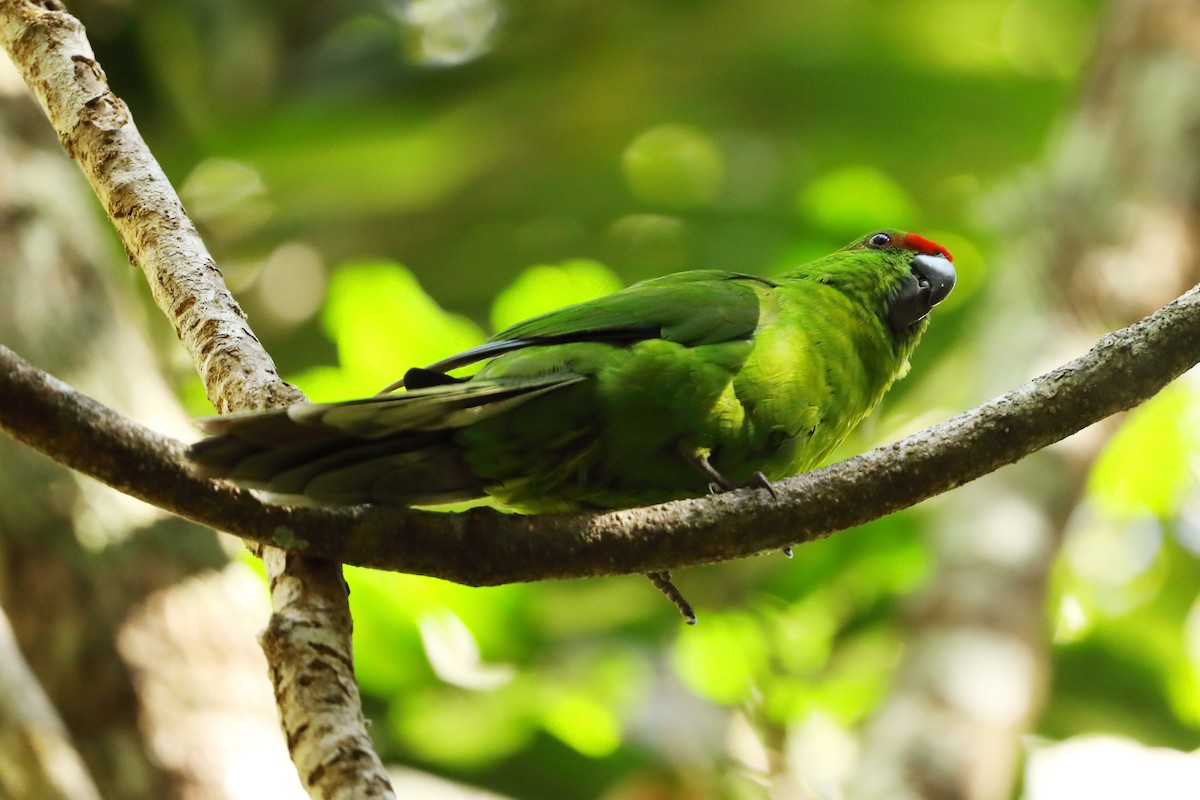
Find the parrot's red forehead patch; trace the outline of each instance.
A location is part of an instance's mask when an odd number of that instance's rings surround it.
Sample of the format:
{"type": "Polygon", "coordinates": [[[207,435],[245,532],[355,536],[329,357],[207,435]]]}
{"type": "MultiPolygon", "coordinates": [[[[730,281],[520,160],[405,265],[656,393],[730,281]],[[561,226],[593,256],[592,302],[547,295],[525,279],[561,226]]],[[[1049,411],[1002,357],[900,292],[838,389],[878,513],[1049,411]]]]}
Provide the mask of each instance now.
{"type": "Polygon", "coordinates": [[[908,233],[904,235],[904,242],[903,246],[922,254],[929,255],[941,256],[945,258],[949,261],[953,262],[953,257],[946,248],[928,239],[917,234],[908,233]]]}

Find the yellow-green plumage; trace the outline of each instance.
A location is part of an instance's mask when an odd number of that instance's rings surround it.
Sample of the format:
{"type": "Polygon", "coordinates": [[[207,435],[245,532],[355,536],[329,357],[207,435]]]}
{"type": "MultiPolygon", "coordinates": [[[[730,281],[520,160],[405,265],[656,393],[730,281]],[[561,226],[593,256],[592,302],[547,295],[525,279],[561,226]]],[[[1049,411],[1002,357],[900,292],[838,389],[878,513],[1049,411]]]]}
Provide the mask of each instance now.
{"type": "Polygon", "coordinates": [[[613,295],[546,314],[496,334],[488,345],[409,374],[409,382],[429,385],[379,398],[211,418],[203,424],[215,436],[196,445],[190,454],[202,472],[256,488],[333,503],[382,502],[429,504],[489,495],[518,510],[534,512],[586,508],[619,508],[705,494],[711,479],[699,466],[705,457],[727,486],[742,483],[759,471],[771,481],[815,467],[868,414],[900,374],[927,323],[925,315],[953,286],[953,274],[945,250],[915,235],[886,230],[771,280],[721,271],[690,271],[643,282],[613,295]],[[477,361],[486,361],[469,381],[453,382],[439,373],[477,361]]]}

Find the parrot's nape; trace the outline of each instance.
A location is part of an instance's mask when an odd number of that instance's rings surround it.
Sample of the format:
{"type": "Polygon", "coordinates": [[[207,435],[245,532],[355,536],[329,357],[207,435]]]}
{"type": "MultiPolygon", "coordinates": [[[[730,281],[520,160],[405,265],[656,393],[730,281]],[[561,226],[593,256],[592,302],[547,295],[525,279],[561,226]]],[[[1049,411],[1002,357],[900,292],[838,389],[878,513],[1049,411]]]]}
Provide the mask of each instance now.
{"type": "MultiPolygon", "coordinates": [[[[329,404],[307,404],[207,418],[198,423],[210,435],[187,452],[198,473],[278,495],[327,504],[387,503],[433,505],[491,496],[510,509],[527,512],[628,508],[747,486],[759,486],[816,467],[875,406],[894,381],[903,375],[932,308],[949,294],[957,278],[947,249],[917,235],[888,229],[865,236],[841,250],[770,279],[717,270],[686,271],[638,283],[614,294],[543,314],[499,332],[483,345],[415,370],[376,397],[329,404]],[[450,376],[451,371],[479,363],[471,377],[450,376]]],[[[694,617],[664,571],[650,576],[693,623],[694,617]]]]}

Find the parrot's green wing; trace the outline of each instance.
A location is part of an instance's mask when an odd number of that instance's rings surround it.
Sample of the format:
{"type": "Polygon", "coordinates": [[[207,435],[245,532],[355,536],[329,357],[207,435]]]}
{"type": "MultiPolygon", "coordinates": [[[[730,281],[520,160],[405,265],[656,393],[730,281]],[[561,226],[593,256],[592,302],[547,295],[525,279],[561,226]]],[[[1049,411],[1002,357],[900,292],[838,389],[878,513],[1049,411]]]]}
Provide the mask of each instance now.
{"type": "Polygon", "coordinates": [[[567,337],[580,334],[592,341],[610,336],[620,339],[622,333],[642,333],[641,338],[662,338],[689,346],[745,338],[752,334],[758,323],[759,299],[754,287],[773,289],[777,284],[765,279],[738,273],[716,270],[696,270],[644,281],[614,294],[537,316],[497,333],[491,340],[536,339],[567,337]]]}
{"type": "Polygon", "coordinates": [[[761,305],[759,291],[775,289],[776,284],[764,278],[720,270],[698,270],[678,273],[637,283],[619,292],[537,316],[496,333],[486,343],[419,369],[410,370],[405,379],[382,391],[387,392],[406,384],[410,388],[451,382],[436,375],[528,347],[585,342],[597,342],[619,345],[657,338],[689,346],[750,338],[760,323],[761,305]]]}

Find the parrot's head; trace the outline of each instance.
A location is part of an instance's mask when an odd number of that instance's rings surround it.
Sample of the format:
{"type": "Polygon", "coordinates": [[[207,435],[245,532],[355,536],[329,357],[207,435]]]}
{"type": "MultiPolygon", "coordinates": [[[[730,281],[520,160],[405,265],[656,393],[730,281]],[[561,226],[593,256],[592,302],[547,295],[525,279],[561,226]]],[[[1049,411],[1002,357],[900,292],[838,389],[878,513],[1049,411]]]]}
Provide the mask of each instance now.
{"type": "Polygon", "coordinates": [[[956,281],[956,273],[952,264],[953,258],[946,248],[919,235],[895,230],[883,230],[868,235],[848,246],[845,250],[868,256],[859,263],[871,275],[861,274],[857,276],[870,286],[877,307],[895,336],[899,339],[922,332],[922,324],[932,308],[948,296],[956,281]]]}

